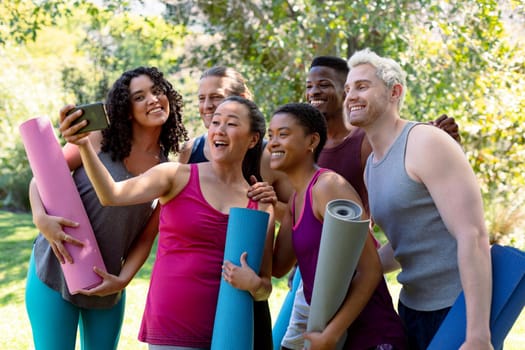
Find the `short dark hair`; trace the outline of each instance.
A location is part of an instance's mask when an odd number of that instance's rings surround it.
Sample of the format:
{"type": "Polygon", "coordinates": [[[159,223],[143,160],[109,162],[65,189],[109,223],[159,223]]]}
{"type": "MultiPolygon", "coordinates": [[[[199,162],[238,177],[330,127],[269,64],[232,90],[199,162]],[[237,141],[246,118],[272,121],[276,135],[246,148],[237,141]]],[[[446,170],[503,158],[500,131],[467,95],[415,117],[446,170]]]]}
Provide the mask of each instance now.
{"type": "Polygon", "coordinates": [[[274,111],[273,115],[280,113],[286,113],[292,115],[304,129],[306,134],[309,135],[314,133],[318,133],[320,137],[319,143],[314,151],[314,160],[316,163],[327,139],[327,126],[325,118],[318,109],[307,103],[290,103],[280,106],[274,111]]]}
{"type": "Polygon", "coordinates": [[[333,56],[318,56],[313,59],[309,69],[318,66],[328,67],[333,69],[341,75],[345,80],[349,72],[349,68],[346,60],[339,57],[333,56]]]}
{"type": "Polygon", "coordinates": [[[264,116],[255,103],[250,100],[240,96],[229,96],[220,103],[222,104],[228,102],[236,102],[247,107],[250,120],[250,131],[255,132],[259,134],[259,139],[255,146],[248,150],[243,160],[242,168],[245,179],[250,183],[250,179],[251,175],[254,175],[258,181],[262,181],[262,177],[260,171],[260,165],[262,156],[263,144],[263,139],[266,129],[266,125],[264,116]]]}

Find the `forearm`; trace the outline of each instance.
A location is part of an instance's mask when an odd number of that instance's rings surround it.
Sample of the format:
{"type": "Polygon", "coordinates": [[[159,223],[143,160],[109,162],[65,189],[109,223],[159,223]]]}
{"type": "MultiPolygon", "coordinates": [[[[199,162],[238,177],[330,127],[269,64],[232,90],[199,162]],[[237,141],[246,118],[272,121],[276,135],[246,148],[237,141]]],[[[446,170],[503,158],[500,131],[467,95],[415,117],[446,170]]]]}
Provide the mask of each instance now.
{"type": "Polygon", "coordinates": [[[286,213],[288,209],[288,208],[287,204],[280,201],[277,201],[274,207],[275,213],[275,217],[277,222],[282,222],[283,218],[286,213]]]}
{"type": "Polygon", "coordinates": [[[458,240],[458,261],[462,285],[465,297],[467,319],[466,342],[470,339],[477,339],[490,342],[490,330],[489,326],[491,299],[492,299],[492,276],[490,250],[488,240],[485,235],[478,235],[476,239],[472,240],[458,240]]]}
{"type": "Polygon", "coordinates": [[[114,188],[115,183],[112,177],[98,157],[90,143],[88,142],[79,146],[81,156],[84,167],[93,186],[102,205],[112,205],[117,204],[116,201],[118,198],[114,188]]]}
{"type": "Polygon", "coordinates": [[[277,278],[281,278],[287,274],[293,267],[297,261],[293,252],[288,251],[288,253],[283,250],[285,249],[276,249],[274,252],[272,264],[272,276],[277,278]]]}
{"type": "Polygon", "coordinates": [[[279,278],[283,277],[286,273],[290,271],[296,262],[296,258],[291,236],[292,235],[291,228],[291,218],[288,209],[279,228],[273,247],[272,264],[272,276],[279,278]]]}
{"type": "Polygon", "coordinates": [[[36,226],[38,219],[38,217],[46,214],[46,211],[39,194],[35,179],[33,178],[30,183],[29,188],[29,199],[32,213],[33,221],[36,226]]]}
{"type": "Polygon", "coordinates": [[[323,333],[335,340],[338,341],[344,333],[351,325],[359,315],[368,303],[382,277],[381,271],[379,269],[374,272],[369,271],[365,274],[361,272],[357,272],[353,279],[345,300],[333,319],[329,322],[323,333]]]}
{"type": "Polygon", "coordinates": [[[124,264],[119,275],[119,279],[121,279],[125,284],[123,287],[127,286],[146,261],[151,251],[152,244],[143,244],[141,245],[136,245],[136,248],[132,250],[126,259],[124,264]]]}
{"type": "Polygon", "coordinates": [[[255,301],[259,301],[266,300],[268,299],[271,293],[272,289],[271,279],[266,277],[259,277],[253,284],[253,286],[249,291],[252,297],[255,301]]]}

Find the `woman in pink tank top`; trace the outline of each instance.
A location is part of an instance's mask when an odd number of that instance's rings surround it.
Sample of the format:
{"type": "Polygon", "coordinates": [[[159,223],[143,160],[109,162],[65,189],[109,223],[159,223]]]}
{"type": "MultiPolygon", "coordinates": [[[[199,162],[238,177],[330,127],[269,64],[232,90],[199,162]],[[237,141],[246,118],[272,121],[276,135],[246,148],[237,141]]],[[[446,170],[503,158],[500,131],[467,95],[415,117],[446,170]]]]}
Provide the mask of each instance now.
{"type": "MultiPolygon", "coordinates": [[[[296,261],[300,267],[306,301],[310,304],[311,300],[326,204],[333,199],[349,199],[363,206],[359,196],[355,190],[343,177],[332,171],[317,167],[316,162],[326,140],[326,121],[319,111],[309,104],[291,103],[278,108],[270,121],[268,149],[271,153],[271,167],[286,173],[295,191],[289,203],[289,209],[281,223],[274,250],[273,265],[273,274],[278,277],[283,275],[290,270],[296,261]]],[[[340,339],[346,334],[343,350],[396,349],[400,350],[405,348],[405,336],[401,322],[393,307],[382,273],[381,266],[372,235],[368,235],[352,281],[345,299],[337,312],[322,332],[311,332],[303,334],[304,339],[310,340],[310,350],[323,349],[335,349],[340,339]]]]}
{"type": "MultiPolygon", "coordinates": [[[[251,202],[247,197],[250,176],[254,175],[260,180],[259,168],[265,124],[263,115],[254,103],[241,97],[229,97],[221,103],[213,115],[208,132],[211,161],[193,165],[170,162],[158,165],[141,175],[121,182],[115,183],[94,152],[85,134],[73,135],[83,124],[72,126],[68,116],[62,121],[61,130],[66,140],[79,146],[84,165],[100,200],[105,205],[123,205],[148,201],[158,198],[161,205],[157,259],[154,266],[139,339],[150,344],[151,348],[160,349],[164,346],[194,349],[210,348],[216,304],[221,276],[234,287],[248,291],[255,300],[266,300],[271,292],[271,269],[274,225],[273,207],[269,204],[251,202]],[[222,261],[229,209],[233,207],[246,207],[265,211],[270,214],[266,239],[260,271],[257,275],[246,263],[246,254],[240,256],[241,266],[222,261]]],[[[163,107],[152,103],[146,115],[152,125],[161,122],[155,113],[163,107]]],[[[137,271],[149,250],[138,260],[137,271]]]]}

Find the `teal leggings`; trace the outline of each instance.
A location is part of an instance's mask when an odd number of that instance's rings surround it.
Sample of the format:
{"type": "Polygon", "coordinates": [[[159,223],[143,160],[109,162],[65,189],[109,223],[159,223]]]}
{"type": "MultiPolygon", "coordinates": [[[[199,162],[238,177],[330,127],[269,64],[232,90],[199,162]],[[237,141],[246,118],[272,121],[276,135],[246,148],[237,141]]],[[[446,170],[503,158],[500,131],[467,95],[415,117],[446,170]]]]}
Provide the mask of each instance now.
{"type": "Polygon", "coordinates": [[[109,309],[87,309],[78,307],[63,299],[60,293],[52,289],[42,282],[36,274],[34,258],[32,253],[29,265],[26,288],[26,307],[31,326],[36,350],[74,350],[76,341],[77,327],[80,331],[80,344],[82,350],[107,350],[116,349],[123,320],[125,304],[125,292],[122,293],[122,298],[116,305],[109,309]]]}

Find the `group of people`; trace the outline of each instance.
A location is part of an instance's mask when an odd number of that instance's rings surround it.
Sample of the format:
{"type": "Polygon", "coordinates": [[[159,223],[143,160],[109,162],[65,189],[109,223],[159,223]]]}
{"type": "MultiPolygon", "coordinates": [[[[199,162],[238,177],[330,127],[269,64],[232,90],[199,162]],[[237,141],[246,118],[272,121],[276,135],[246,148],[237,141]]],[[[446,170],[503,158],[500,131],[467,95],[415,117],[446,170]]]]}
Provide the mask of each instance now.
{"type": "Polygon", "coordinates": [[[271,276],[283,277],[297,263],[303,280],[296,294],[290,324],[282,342],[282,349],[303,349],[305,338],[310,342],[310,349],[334,349],[344,335],[344,349],[378,350],[425,349],[462,289],[465,294],[467,313],[466,339],[461,349],[491,349],[489,323],[491,296],[490,252],[478,184],[459,143],[459,131],[453,119],[443,116],[429,123],[414,123],[399,117],[406,89],[405,74],[397,62],[363,49],[348,60],[329,56],[316,57],[311,63],[306,82],[305,103],[291,103],[275,108],[268,126],[242,76],[232,68],[214,66],[203,74],[198,84],[199,113],[208,132],[189,141],[182,119],[182,97],[157,69],[141,67],[124,73],[113,85],[106,100],[110,126],[101,132],[76,134],[86,123],[72,124],[83,112],[68,113],[74,106],[68,105],[60,110],[60,131],[67,142],[64,153],[94,230],[108,272],[93,268],[104,280],[98,287],[70,296],[59,265],[73,262],[67,251],[68,244],[83,244],[63,231],[63,226],[77,226],[67,218],[47,215],[34,182],[29,186],[34,222],[39,231],[31,257],[27,281],[26,303],[36,349],[74,349],[78,327],[82,349],[116,349],[122,324],[126,287],[145,261],[158,232],[158,246],[139,336],[153,350],[210,349],[220,279],[251,294],[254,300],[254,349],[272,349],[271,321],[267,300],[272,290],[271,276]],[[370,218],[385,231],[389,243],[381,247],[369,233],[344,303],[322,332],[306,332],[326,203],[337,198],[347,198],[363,206],[363,218],[370,218]],[[229,208],[243,207],[270,213],[261,267],[257,273],[250,268],[243,253],[240,266],[223,259],[229,208]],[[402,286],[397,314],[382,274],[400,268],[398,279],[402,286]],[[179,153],[179,161],[169,161],[170,153],[179,153]],[[278,233],[274,233],[276,220],[280,223],[278,233]]]}

